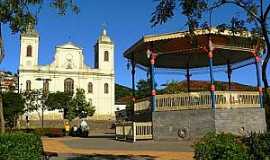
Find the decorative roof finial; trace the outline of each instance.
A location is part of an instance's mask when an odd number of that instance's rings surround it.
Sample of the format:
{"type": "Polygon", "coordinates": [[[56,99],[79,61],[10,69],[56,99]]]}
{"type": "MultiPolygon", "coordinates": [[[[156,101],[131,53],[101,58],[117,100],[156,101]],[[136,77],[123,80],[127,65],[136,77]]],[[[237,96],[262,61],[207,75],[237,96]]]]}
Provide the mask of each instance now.
{"type": "Polygon", "coordinates": [[[106,32],[107,25],[108,24],[104,23],[102,25],[102,35],[105,36],[107,35],[107,30],[106,32]]]}
{"type": "Polygon", "coordinates": [[[110,38],[107,34],[107,30],[106,29],[107,25],[108,24],[104,23],[102,25],[102,31],[99,37],[98,42],[99,43],[101,43],[106,42],[107,44],[107,42],[112,43],[112,42],[110,38]]]}

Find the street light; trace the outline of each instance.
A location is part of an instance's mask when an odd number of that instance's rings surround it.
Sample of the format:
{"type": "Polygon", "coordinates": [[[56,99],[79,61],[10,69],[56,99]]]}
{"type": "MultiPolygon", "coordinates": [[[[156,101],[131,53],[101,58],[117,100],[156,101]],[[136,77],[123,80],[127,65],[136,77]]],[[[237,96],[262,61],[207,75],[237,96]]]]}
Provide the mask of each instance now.
{"type": "Polygon", "coordinates": [[[22,93],[22,89],[23,83],[20,83],[20,88],[19,93],[22,93]]]}
{"type": "Polygon", "coordinates": [[[149,49],[148,48],[146,52],[147,60],[148,58],[150,65],[149,63],[150,67],[149,65],[150,72],[151,88],[151,94],[152,100],[152,104],[150,105],[152,105],[151,109],[152,107],[151,111],[154,112],[156,111],[156,96],[155,81],[155,71],[154,73],[155,62],[157,57],[157,53],[155,53],[149,49]]]}
{"type": "Polygon", "coordinates": [[[150,59],[151,55],[152,54],[150,50],[148,49],[146,53],[147,58],[150,59]]]}

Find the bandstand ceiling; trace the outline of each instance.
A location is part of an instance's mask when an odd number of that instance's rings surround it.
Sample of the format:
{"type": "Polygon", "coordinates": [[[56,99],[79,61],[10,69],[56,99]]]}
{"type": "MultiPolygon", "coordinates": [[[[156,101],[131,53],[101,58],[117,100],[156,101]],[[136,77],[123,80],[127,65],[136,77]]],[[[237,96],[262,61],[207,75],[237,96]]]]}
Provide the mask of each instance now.
{"type": "Polygon", "coordinates": [[[149,65],[149,60],[147,59],[146,52],[148,48],[151,48],[158,54],[156,62],[155,67],[160,68],[183,69],[187,68],[187,64],[189,64],[189,68],[199,68],[208,66],[208,55],[204,48],[208,48],[209,36],[211,37],[213,45],[215,49],[213,55],[213,60],[214,66],[226,65],[229,61],[231,65],[232,64],[239,63],[255,57],[250,53],[256,49],[257,40],[253,39],[249,32],[239,35],[232,35],[229,31],[219,32],[215,29],[211,29],[211,31],[207,30],[199,30],[195,31],[195,38],[191,40],[189,32],[178,32],[165,34],[144,36],[138,41],[128,49],[124,52],[124,56],[129,59],[134,58],[135,63],[143,66],[148,67],[149,65]]]}

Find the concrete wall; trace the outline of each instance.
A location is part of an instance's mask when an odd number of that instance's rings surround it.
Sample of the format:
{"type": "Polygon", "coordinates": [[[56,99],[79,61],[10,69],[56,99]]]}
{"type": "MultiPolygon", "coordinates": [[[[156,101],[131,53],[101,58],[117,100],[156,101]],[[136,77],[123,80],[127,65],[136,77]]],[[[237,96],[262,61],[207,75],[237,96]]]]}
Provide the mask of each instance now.
{"type": "Polygon", "coordinates": [[[179,138],[178,134],[179,130],[185,129],[189,132],[186,138],[183,139],[187,139],[191,137],[197,137],[211,131],[214,131],[215,126],[214,121],[214,115],[212,111],[208,110],[204,109],[206,110],[185,110],[181,111],[163,112],[154,112],[153,115],[153,136],[154,140],[180,140],[184,138],[179,138]]]}
{"type": "Polygon", "coordinates": [[[265,114],[264,109],[256,108],[240,108],[236,109],[218,109],[214,112],[210,109],[185,110],[181,111],[161,112],[155,112],[152,114],[153,118],[153,134],[154,140],[175,140],[192,139],[203,136],[206,133],[211,131],[220,132],[228,132],[239,135],[244,134],[248,132],[253,131],[257,132],[266,130],[265,114]],[[179,131],[183,129],[187,130],[187,135],[184,139],[179,137],[179,131]]]}
{"type": "Polygon", "coordinates": [[[246,134],[246,133],[251,131],[256,132],[261,132],[266,130],[265,111],[264,109],[258,108],[238,108],[236,109],[220,109],[216,110],[215,119],[216,132],[220,133],[221,132],[228,132],[239,135],[240,134],[246,134]]]}

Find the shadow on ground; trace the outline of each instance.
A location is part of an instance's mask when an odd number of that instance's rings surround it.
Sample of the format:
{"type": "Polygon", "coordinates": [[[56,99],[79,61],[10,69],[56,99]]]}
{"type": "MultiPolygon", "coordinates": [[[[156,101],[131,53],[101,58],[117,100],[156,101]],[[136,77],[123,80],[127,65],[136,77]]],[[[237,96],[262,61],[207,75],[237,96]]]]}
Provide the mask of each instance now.
{"type": "Polygon", "coordinates": [[[52,159],[54,160],[155,160],[155,157],[150,156],[146,155],[135,156],[131,155],[105,155],[93,154],[95,155],[91,155],[83,156],[85,155],[78,156],[74,156],[74,155],[70,156],[66,156],[60,157],[62,156],[55,158],[52,159]]]}

